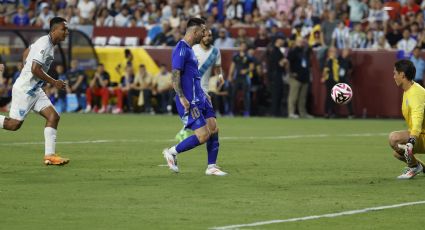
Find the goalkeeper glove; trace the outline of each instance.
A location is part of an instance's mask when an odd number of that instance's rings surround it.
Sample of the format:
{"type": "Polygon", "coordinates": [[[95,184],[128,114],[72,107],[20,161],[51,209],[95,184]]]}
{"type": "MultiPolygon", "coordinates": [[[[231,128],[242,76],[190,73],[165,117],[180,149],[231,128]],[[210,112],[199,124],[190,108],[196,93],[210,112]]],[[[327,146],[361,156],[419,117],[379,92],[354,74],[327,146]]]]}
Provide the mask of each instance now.
{"type": "Polygon", "coordinates": [[[413,137],[410,137],[407,143],[403,145],[404,144],[398,144],[398,146],[399,148],[404,150],[404,156],[408,165],[411,163],[413,155],[413,147],[416,141],[417,140],[413,137]]]}

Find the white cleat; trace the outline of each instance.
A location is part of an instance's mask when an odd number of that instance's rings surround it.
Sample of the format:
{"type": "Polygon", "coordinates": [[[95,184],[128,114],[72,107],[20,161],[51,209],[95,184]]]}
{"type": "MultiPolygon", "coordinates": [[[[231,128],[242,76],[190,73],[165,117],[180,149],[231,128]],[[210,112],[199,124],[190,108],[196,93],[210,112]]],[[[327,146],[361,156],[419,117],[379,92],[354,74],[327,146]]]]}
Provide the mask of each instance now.
{"type": "Polygon", "coordinates": [[[229,173],[227,173],[225,172],[220,170],[218,166],[214,165],[210,166],[209,165],[205,172],[206,175],[225,176],[229,173]]]}
{"type": "Polygon", "coordinates": [[[407,166],[401,175],[396,178],[398,179],[410,179],[419,174],[423,171],[423,166],[419,163],[418,162],[418,166],[412,168],[408,167],[407,166]]]}
{"type": "Polygon", "coordinates": [[[164,157],[166,160],[170,170],[171,170],[176,173],[180,172],[177,166],[177,159],[176,155],[171,154],[168,150],[168,148],[167,148],[165,149],[164,149],[162,153],[163,153],[164,157]]]}

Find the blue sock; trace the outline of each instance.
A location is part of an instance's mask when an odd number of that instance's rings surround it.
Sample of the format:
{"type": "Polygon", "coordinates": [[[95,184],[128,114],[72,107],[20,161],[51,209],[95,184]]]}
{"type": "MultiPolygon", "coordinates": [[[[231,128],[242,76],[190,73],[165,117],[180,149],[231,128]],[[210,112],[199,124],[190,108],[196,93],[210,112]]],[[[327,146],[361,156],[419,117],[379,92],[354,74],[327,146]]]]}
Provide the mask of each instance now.
{"type": "Polygon", "coordinates": [[[176,150],[178,154],[179,153],[187,151],[194,148],[199,145],[201,144],[196,136],[197,135],[192,135],[185,139],[176,146],[176,150]]]}
{"type": "Polygon", "coordinates": [[[219,142],[218,133],[214,133],[216,134],[211,135],[206,144],[208,155],[208,164],[215,164],[217,159],[219,148],[219,142]]]}

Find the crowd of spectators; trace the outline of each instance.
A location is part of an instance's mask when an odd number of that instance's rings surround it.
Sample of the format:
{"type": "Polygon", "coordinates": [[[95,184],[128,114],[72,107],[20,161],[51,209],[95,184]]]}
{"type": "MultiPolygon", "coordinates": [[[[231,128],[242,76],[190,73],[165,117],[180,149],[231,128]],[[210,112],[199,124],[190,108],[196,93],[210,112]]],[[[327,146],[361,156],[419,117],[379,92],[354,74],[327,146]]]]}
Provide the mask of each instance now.
{"type": "MultiPolygon", "coordinates": [[[[242,102],[241,114],[250,115],[256,108],[252,97],[253,93],[269,98],[269,111],[264,113],[279,116],[286,113],[290,118],[311,117],[305,109],[311,75],[310,60],[313,48],[321,61],[324,83],[330,79],[332,84],[339,81],[340,76],[334,76],[335,69],[326,69],[326,65],[333,60],[347,59],[349,63],[349,57],[338,58],[344,49],[358,49],[399,50],[399,58],[411,58],[422,64],[420,55],[412,55],[413,49],[425,49],[425,1],[405,0],[230,0],[73,0],[31,1],[27,0],[15,1],[9,0],[0,5],[0,26],[10,24],[17,26],[36,26],[47,29],[49,19],[55,16],[61,16],[67,19],[71,28],[83,25],[102,27],[144,27],[148,32],[143,44],[158,46],[174,46],[183,36],[185,29],[185,20],[191,17],[204,17],[214,34],[214,45],[219,48],[237,48],[230,70],[224,87],[228,92],[219,95],[230,98],[220,100],[229,103],[222,103],[222,113],[229,114],[235,113],[235,104],[240,95],[242,102]],[[267,56],[259,61],[248,50],[267,46],[267,56]],[[257,27],[257,35],[253,37],[248,36],[244,28],[257,27]],[[251,76],[247,81],[241,80],[239,74],[251,76]],[[235,36],[228,32],[232,28],[237,28],[238,32],[235,36]],[[249,63],[243,63],[245,52],[249,63]],[[284,111],[280,111],[283,96],[284,111]],[[290,35],[281,32],[285,30],[290,31],[290,35]],[[273,60],[270,56],[280,58],[273,60]],[[288,99],[282,95],[290,95],[288,99]],[[290,92],[284,92],[287,87],[290,92]]],[[[165,106],[161,105],[159,110],[164,113],[170,110],[165,106]]],[[[352,69],[344,74],[347,80],[352,69]]],[[[116,95],[116,91],[108,91],[110,95],[116,95]]],[[[147,112],[153,111],[148,104],[147,112]]],[[[145,98],[151,95],[144,92],[145,98]]],[[[119,105],[118,112],[123,110],[119,105]]],[[[126,91],[133,93],[129,88],[126,91]]]]}

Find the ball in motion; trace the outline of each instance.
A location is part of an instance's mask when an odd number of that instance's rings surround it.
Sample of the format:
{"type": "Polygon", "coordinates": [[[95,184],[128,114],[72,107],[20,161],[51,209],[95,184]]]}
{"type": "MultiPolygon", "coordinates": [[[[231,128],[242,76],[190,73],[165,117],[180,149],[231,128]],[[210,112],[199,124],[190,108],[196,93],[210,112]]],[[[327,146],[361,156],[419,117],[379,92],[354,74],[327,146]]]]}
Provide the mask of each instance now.
{"type": "Polygon", "coordinates": [[[334,102],[335,102],[338,104],[346,104],[350,102],[353,96],[353,92],[351,88],[348,84],[342,83],[338,83],[332,87],[331,96],[334,102]]]}

